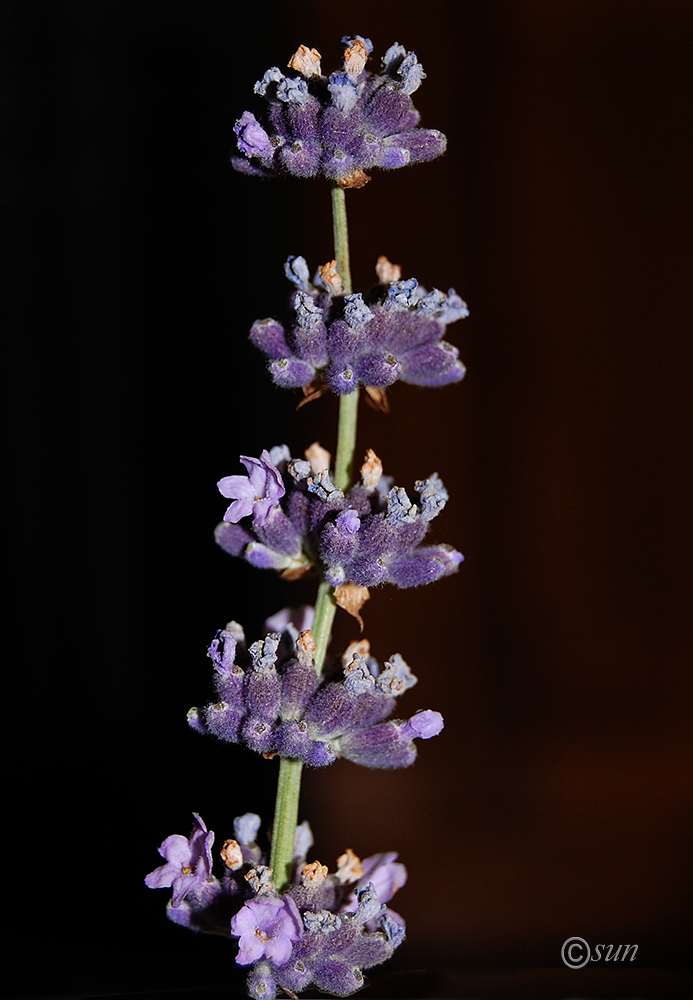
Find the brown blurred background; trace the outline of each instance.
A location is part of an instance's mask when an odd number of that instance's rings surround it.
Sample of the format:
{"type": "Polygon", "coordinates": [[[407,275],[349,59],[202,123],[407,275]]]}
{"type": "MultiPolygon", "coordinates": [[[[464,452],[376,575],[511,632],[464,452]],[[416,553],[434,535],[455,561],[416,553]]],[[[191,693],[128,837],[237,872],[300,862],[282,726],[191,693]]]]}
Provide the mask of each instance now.
{"type": "MultiPolygon", "coordinates": [[[[448,331],[469,371],[461,385],[437,391],[395,386],[389,417],[362,409],[358,449],[373,447],[402,486],[437,470],[452,496],[433,533],[466,553],[459,574],[423,591],[377,591],[365,609],[366,632],[380,661],[399,650],[420,679],[402,709],[440,708],[447,726],[408,772],[371,772],[344,762],[305,777],[302,815],[314,826],[317,858],[330,865],[347,845],[362,855],[397,849],[411,876],[394,905],[408,921],[409,941],[391,967],[413,991],[414,970],[447,970],[448,995],[557,996],[464,979],[464,970],[557,967],[564,939],[638,944],[637,969],[685,967],[691,927],[690,481],[691,349],[691,3],[506,0],[327,9],[324,3],[268,4],[248,9],[213,2],[65,2],[8,2],[2,6],[8,153],[5,175],[11,310],[8,409],[17,614],[22,646],[6,676],[19,733],[11,748],[12,825],[21,822],[21,879],[12,864],[12,904],[44,967],[22,966],[13,995],[78,995],[182,989],[206,995],[239,980],[223,941],[187,935],[164,920],[165,895],[142,887],[165,835],[188,832],[193,808],[225,839],[235,815],[251,809],[271,818],[276,765],[188,732],[184,712],[209,696],[208,640],[232,616],[257,638],[266,614],[311,595],[222,556],[210,535],[225,506],[213,484],[238,470],[237,457],[286,440],[295,454],[315,439],[333,447],[335,406],[326,399],[294,413],[295,397],[272,388],[245,334],[254,319],[284,310],[283,260],[302,253],[313,267],[332,256],[328,187],[322,183],[254,181],[231,172],[232,124],[245,108],[260,108],[251,86],[271,64],[283,66],[300,42],[319,48],[328,72],[338,63],[342,34],[368,34],[379,57],[394,40],[416,51],[429,76],[415,98],[424,123],[449,135],[449,153],[440,161],[375,177],[348,197],[355,287],[367,288],[381,252],[428,287],[457,288],[472,315],[448,331]]],[[[693,987],[639,979],[627,996],[691,996],[693,987]]],[[[584,996],[614,995],[581,971],[569,983],[584,996]]],[[[342,641],[355,635],[346,618],[335,630],[342,641]]]]}

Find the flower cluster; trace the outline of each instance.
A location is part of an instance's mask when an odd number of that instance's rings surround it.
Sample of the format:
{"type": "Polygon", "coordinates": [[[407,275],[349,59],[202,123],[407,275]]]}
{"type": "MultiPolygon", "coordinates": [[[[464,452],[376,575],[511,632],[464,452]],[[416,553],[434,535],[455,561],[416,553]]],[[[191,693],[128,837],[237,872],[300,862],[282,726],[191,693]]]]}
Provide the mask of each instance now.
{"type": "Polygon", "coordinates": [[[276,385],[286,388],[300,388],[319,383],[340,395],[350,394],[361,385],[384,389],[399,381],[422,386],[441,386],[461,380],[465,373],[457,348],[443,339],[448,325],[469,315],[467,306],[452,288],[446,294],[436,289],[428,293],[414,278],[401,280],[401,269],[381,256],[375,266],[379,284],[364,297],[361,293],[343,295],[341,281],[331,263],[320,268],[311,282],[304,257],[290,257],[285,266],[285,274],[296,287],[291,296],[293,319],[289,332],[277,321],[270,318],[256,321],[251,330],[250,339],[268,358],[269,372],[276,385]]]}
{"type": "Polygon", "coordinates": [[[268,120],[263,126],[249,111],[244,112],[234,128],[241,156],[232,158],[233,167],[242,172],[262,176],[289,174],[301,177],[324,176],[344,187],[361,187],[370,180],[365,171],[372,168],[392,169],[438,157],[446,149],[446,138],[440,131],[417,128],[420,117],[410,98],[426,77],[416,55],[396,43],[389,48],[382,60],[382,74],[370,73],[365,67],[373,47],[369,39],[358,36],[342,39],[345,50],[343,68],[326,78],[321,71],[321,56],[317,51],[301,45],[288,64],[296,75],[287,76],[276,66],[268,70],[253,89],[269,103],[268,120]]]}
{"type": "Polygon", "coordinates": [[[361,470],[361,480],[345,494],[334,486],[329,471],[329,454],[316,446],[306,452],[307,460],[293,460],[286,445],[263,452],[260,458],[241,457],[250,477],[230,476],[217,483],[223,496],[233,500],[215,534],[218,544],[231,555],[241,556],[255,566],[274,569],[289,577],[300,575],[318,558],[325,567],[325,578],[334,587],[349,583],[365,588],[388,582],[403,588],[423,585],[455,572],[464,557],[447,544],[421,545],[432,519],[442,510],[449,496],[437,474],[415,484],[418,503],[382,474],[382,464],[371,450],[361,470]],[[247,527],[237,522],[249,517],[253,519],[247,527]]]}
{"type": "Polygon", "coordinates": [[[394,852],[374,855],[361,861],[349,848],[337,861],[337,870],[331,874],[318,860],[306,865],[306,856],[314,841],[307,821],[296,828],[291,882],[283,894],[276,891],[265,854],[255,841],[262,821],[251,812],[234,820],[234,838],[225,841],[220,854],[226,870],[220,880],[213,875],[211,850],[215,836],[196,813],[190,839],[176,834],[165,839],[158,851],[166,863],[149,874],[144,881],[151,888],[174,888],[167,910],[170,919],[191,929],[238,938],[237,964],[249,968],[248,991],[257,1000],[272,1000],[280,988],[291,995],[312,986],[344,997],[363,986],[363,971],[387,960],[405,937],[404,920],[385,905],[406,882],[407,873],[394,852]]]}
{"type": "Polygon", "coordinates": [[[317,676],[313,658],[316,649],[309,629],[301,632],[294,645],[292,656],[278,657],[282,635],[275,631],[246,649],[243,631],[234,621],[217,634],[207,653],[214,663],[214,684],[219,700],[202,709],[192,708],[188,714],[189,725],[197,731],[216,736],[228,742],[241,743],[264,755],[290,757],[316,767],[328,766],[340,756],[371,768],[399,768],[411,765],[416,757],[415,738],[429,739],[444,728],[441,714],[430,710],[419,711],[409,720],[389,719],[397,697],[418,681],[400,655],[396,654],[381,668],[370,654],[367,640],[351,644],[342,658],[341,680],[330,680],[317,676]]]}

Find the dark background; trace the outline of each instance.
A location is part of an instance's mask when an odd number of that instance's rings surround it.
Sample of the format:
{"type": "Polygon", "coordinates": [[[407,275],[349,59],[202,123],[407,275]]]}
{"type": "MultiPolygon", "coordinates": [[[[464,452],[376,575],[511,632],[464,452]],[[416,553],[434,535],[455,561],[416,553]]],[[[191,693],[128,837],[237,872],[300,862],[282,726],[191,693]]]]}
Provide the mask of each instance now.
{"type": "MultiPolygon", "coordinates": [[[[222,555],[210,535],[225,506],[214,482],[240,470],[236,458],[285,441],[296,454],[316,438],[333,449],[336,406],[326,399],[294,413],[295,395],[274,389],[246,335],[253,320],[284,309],[283,260],[304,253],[312,267],[332,256],[328,186],[323,182],[257,181],[232,172],[233,123],[246,107],[260,113],[252,83],[303,42],[320,49],[327,73],[337,66],[344,33],[370,34],[377,59],[394,40],[416,51],[429,76],[415,98],[425,124],[449,135],[449,152],[440,161],[386,174],[348,196],[355,288],[371,285],[375,258],[383,252],[428,287],[455,288],[470,304],[471,317],[448,331],[469,369],[463,384],[436,391],[396,385],[387,417],[362,408],[358,452],[372,445],[401,485],[438,471],[452,496],[432,535],[466,553],[460,574],[423,591],[377,591],[365,609],[366,632],[380,661],[399,650],[420,678],[402,708],[441,708],[447,725],[409,772],[370,772],[345,762],[306,776],[301,814],[316,832],[315,856],[329,866],[347,845],[361,855],[397,849],[411,876],[393,905],[408,919],[409,941],[372,987],[373,995],[526,996],[692,996],[684,973],[691,930],[690,477],[691,266],[690,165],[691,3],[578,0],[326,5],[16,0],[2,5],[4,109],[9,138],[2,184],[8,214],[8,460],[11,622],[19,642],[5,669],[6,717],[17,730],[6,756],[5,908],[20,933],[10,995],[50,996],[188,990],[204,996],[240,981],[228,944],[183,932],[164,919],[165,893],[146,891],[142,879],[158,863],[157,846],[170,832],[188,833],[196,809],[223,842],[234,816],[251,809],[271,819],[277,765],[189,732],[184,713],[208,699],[211,673],[205,650],[216,629],[236,617],[256,639],[266,614],[311,595],[222,555]],[[571,936],[640,947],[628,973],[564,970],[559,948],[571,936]],[[556,968],[553,980],[527,980],[534,967],[556,968]]],[[[336,628],[340,641],[356,634],[346,617],[336,628]]]]}

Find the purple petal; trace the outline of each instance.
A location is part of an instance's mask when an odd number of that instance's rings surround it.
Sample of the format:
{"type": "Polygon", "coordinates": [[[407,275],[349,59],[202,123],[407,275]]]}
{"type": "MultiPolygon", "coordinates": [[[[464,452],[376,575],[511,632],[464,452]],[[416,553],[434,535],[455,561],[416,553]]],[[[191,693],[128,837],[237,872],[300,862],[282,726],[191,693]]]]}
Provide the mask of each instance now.
{"type": "Polygon", "coordinates": [[[190,860],[191,856],[191,850],[189,840],[181,835],[170,835],[162,844],[159,849],[160,855],[165,858],[169,864],[179,866],[187,864],[190,860]]]}
{"type": "Polygon", "coordinates": [[[250,500],[240,499],[235,501],[227,508],[224,514],[223,519],[228,522],[236,524],[243,518],[249,516],[253,513],[253,504],[250,500]]]}
{"type": "Polygon", "coordinates": [[[429,739],[439,734],[444,727],[444,722],[443,717],[438,711],[426,710],[418,712],[405,724],[411,732],[413,738],[429,739]]]}
{"type": "Polygon", "coordinates": [[[248,477],[237,475],[222,478],[217,483],[217,487],[224,498],[252,501],[255,495],[248,477]]]}

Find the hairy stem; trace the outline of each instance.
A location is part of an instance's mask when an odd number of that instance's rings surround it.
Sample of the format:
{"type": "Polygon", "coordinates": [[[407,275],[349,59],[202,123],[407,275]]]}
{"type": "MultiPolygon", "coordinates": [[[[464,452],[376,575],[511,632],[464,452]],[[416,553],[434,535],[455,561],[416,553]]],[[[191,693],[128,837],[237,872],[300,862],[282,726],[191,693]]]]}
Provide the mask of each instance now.
{"type": "MultiPolygon", "coordinates": [[[[290,881],[295,833],[298,817],[302,764],[301,760],[281,758],[275,808],[270,865],[274,872],[274,883],[281,892],[290,881]]],[[[335,485],[345,492],[349,489],[356,439],[359,392],[357,388],[353,393],[340,397],[339,419],[335,463],[335,485]]],[[[332,586],[324,578],[319,586],[315,607],[315,614],[312,631],[316,643],[315,666],[319,675],[322,671],[337,606],[332,586]]],[[[334,184],[332,191],[333,229],[337,270],[342,279],[345,295],[352,292],[347,221],[344,190],[334,184]]]]}
{"type": "Polygon", "coordinates": [[[302,763],[299,759],[282,758],[280,764],[273,828],[270,866],[273,870],[275,884],[278,890],[283,890],[290,881],[295,834],[297,824],[302,767],[302,763]]]}
{"type": "MultiPolygon", "coordinates": [[[[335,461],[335,485],[346,492],[351,483],[352,466],[356,440],[359,392],[358,387],[354,392],[340,397],[340,407],[337,449],[335,461]]],[[[352,294],[352,288],[345,190],[334,183],[332,187],[332,200],[334,247],[337,270],[342,279],[344,294],[352,294]]]]}
{"type": "Polygon", "coordinates": [[[315,614],[312,633],[317,648],[314,657],[315,668],[319,676],[322,670],[328,646],[332,626],[336,610],[336,604],[332,587],[326,580],[322,580],[319,587],[315,607],[315,614]]]}
{"type": "Polygon", "coordinates": [[[332,194],[332,204],[334,247],[335,257],[337,264],[337,272],[341,277],[345,294],[351,294],[352,290],[347,217],[346,213],[345,190],[334,183],[331,190],[332,194]]]}
{"type": "Polygon", "coordinates": [[[338,436],[337,450],[335,462],[335,474],[334,481],[336,486],[345,492],[349,489],[352,479],[352,467],[356,442],[358,413],[359,391],[357,388],[354,392],[340,397],[338,436]]]}

